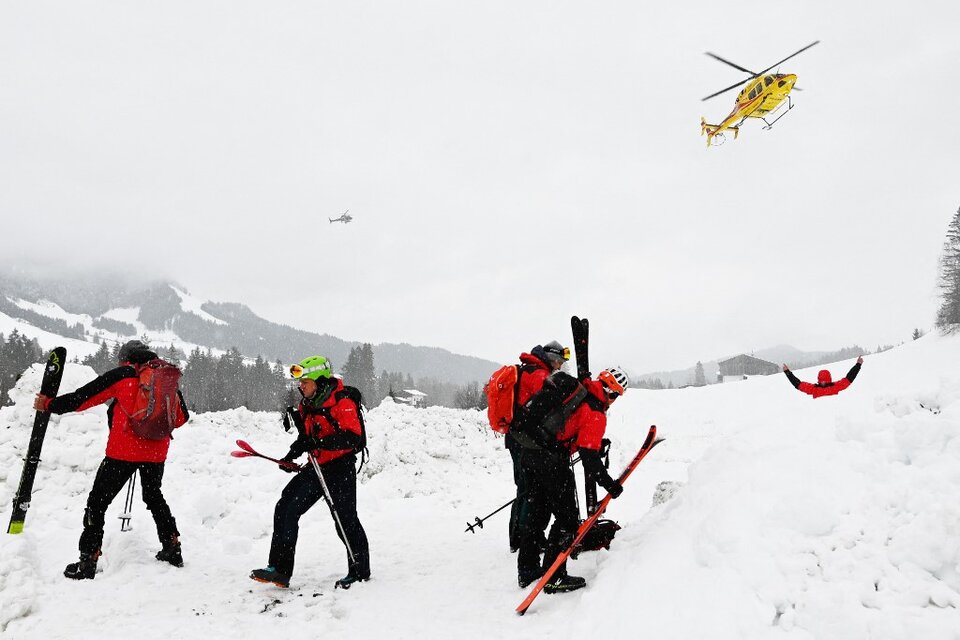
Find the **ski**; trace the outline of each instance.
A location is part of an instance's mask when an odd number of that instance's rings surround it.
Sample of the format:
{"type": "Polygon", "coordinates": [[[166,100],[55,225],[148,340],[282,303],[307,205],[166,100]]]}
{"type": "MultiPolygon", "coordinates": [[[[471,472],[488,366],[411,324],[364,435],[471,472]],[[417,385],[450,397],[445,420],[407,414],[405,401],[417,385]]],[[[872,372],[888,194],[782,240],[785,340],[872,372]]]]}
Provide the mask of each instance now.
{"type": "MultiPolygon", "coordinates": [[[[571,316],[571,325],[577,370],[577,378],[582,382],[590,377],[588,353],[589,323],[587,319],[571,316]]],[[[597,504],[597,487],[596,482],[585,474],[584,483],[584,489],[587,517],[595,512],[597,504]]]]}
{"type": "MultiPolygon", "coordinates": [[[[19,534],[23,531],[26,513],[30,506],[34,481],[39,462],[43,441],[50,416],[49,412],[37,411],[19,484],[13,502],[13,508],[7,534],[19,534]]],[[[58,346],[49,354],[41,383],[40,394],[52,398],[57,395],[66,361],[66,349],[58,346]]]]}
{"type": "Polygon", "coordinates": [[[589,323],[586,318],[579,318],[574,315],[571,319],[571,326],[572,330],[577,369],[577,378],[582,381],[590,377],[588,354],[589,323]]]}
{"type": "MultiPolygon", "coordinates": [[[[521,604],[515,609],[519,615],[524,615],[532,603],[550,580],[559,567],[563,564],[604,512],[611,499],[609,493],[600,503],[595,513],[581,524],[571,545],[562,553],[556,559],[536,584],[521,604]]],[[[656,425],[650,427],[648,434],[642,446],[636,455],[623,471],[618,478],[618,482],[622,485],[643,459],[662,439],[656,439],[656,425]]]]}

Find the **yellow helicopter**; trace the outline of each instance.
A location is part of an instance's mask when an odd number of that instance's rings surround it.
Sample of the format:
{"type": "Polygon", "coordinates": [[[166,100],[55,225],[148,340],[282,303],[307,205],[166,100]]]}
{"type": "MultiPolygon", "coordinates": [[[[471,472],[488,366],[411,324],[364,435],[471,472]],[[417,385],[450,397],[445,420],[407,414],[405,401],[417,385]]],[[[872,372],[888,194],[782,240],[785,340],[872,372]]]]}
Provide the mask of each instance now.
{"type": "Polygon", "coordinates": [[[734,139],[738,137],[739,128],[747,118],[760,118],[766,123],[765,129],[769,129],[794,106],[789,94],[794,89],[797,78],[796,74],[767,74],[768,71],[819,43],[819,40],[806,46],[782,60],[759,72],[754,72],[709,52],[705,54],[750,75],[750,77],[703,98],[703,102],[747,83],[737,97],[733,111],[718,125],[706,123],[705,118],[701,117],[701,135],[707,134],[707,147],[714,145],[713,139],[717,135],[722,141],[724,132],[729,130],[734,132],[734,139]],[[784,106],[783,101],[787,100],[786,109],[771,122],[767,121],[766,116],[779,110],[784,106]]]}

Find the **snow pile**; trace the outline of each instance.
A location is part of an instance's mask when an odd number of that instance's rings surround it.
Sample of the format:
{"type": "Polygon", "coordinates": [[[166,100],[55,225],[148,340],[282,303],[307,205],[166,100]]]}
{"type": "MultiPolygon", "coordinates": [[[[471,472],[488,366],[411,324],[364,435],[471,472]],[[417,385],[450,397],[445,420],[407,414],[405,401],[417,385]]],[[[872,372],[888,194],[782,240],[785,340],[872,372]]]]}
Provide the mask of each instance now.
{"type": "MultiPolygon", "coordinates": [[[[0,629],[12,638],[127,637],[133,623],[142,638],[211,638],[268,633],[288,638],[330,636],[415,638],[426,637],[580,638],[602,632],[618,638],[647,634],[661,639],[820,638],[956,638],[960,623],[960,376],[960,339],[930,336],[868,359],[854,385],[839,396],[814,400],[795,391],[782,375],[696,389],[630,392],[610,412],[612,472],[617,473],[638,449],[651,423],[667,439],[640,466],[607,514],[623,526],[610,551],[583,554],[569,569],[588,579],[588,589],[561,596],[541,596],[523,619],[512,614],[525,593],[516,587],[515,558],[507,549],[505,511],[475,534],[464,534],[465,524],[506,502],[513,494],[509,457],[479,412],[385,404],[366,413],[371,459],[361,473],[359,512],[371,543],[373,580],[344,593],[330,588],[347,563],[325,506],[319,504],[303,517],[292,589],[283,591],[250,582],[247,572],[266,563],[274,504],[289,477],[267,461],[228,457],[240,437],[267,455],[282,456],[294,436],[283,431],[278,414],[238,410],[194,416],[175,438],[163,482],[183,537],[186,566],[179,570],[152,559],[159,547],[151,520],[137,499],[131,533],[119,532],[122,493],[108,512],[102,569],[96,580],[72,584],[60,576],[63,566],[75,558],[84,502],[106,442],[103,408],[53,420],[24,534],[0,537],[0,629]]],[[[0,504],[10,505],[34,413],[29,407],[41,376],[38,366],[26,374],[12,394],[17,405],[0,410],[0,504]]],[[[66,368],[65,391],[92,378],[93,371],[73,364],[66,368]]],[[[829,367],[837,379],[852,362],[829,367]]],[[[796,372],[803,379],[816,379],[813,370],[796,372]]]]}
{"type": "MultiPolygon", "coordinates": [[[[259,587],[247,579],[248,570],[265,564],[272,526],[272,509],[289,477],[270,462],[252,458],[230,458],[236,439],[245,439],[266,455],[281,457],[295,436],[284,432],[279,413],[257,413],[242,409],[197,415],[175,435],[164,479],[165,494],[181,529],[187,566],[181,571],[159,564],[151,557],[159,547],[151,518],[137,495],[132,532],[120,534],[118,519],[126,492],[122,490],[108,512],[100,576],[80,588],[61,577],[62,567],[75,559],[85,500],[102,457],[107,435],[104,406],[79,414],[51,417],[32,501],[23,535],[0,537],[0,628],[20,637],[84,637],[85,632],[111,638],[109,630],[98,627],[107,617],[141,609],[138,620],[149,620],[147,626],[173,633],[188,601],[194,618],[231,611],[231,615],[256,614],[268,604],[273,610],[273,590],[259,587]],[[169,589],[180,591],[179,597],[155,603],[156,610],[171,619],[154,625],[141,601],[169,589]],[[107,597],[102,594],[128,583],[142,587],[107,597]],[[239,593],[255,600],[253,606],[245,600],[228,604],[239,593]],[[211,588],[210,581],[225,582],[224,588],[211,588]]],[[[390,545],[390,537],[401,529],[391,517],[411,525],[406,537],[412,540],[428,520],[434,522],[445,511],[455,535],[465,518],[453,510],[481,475],[485,486],[500,487],[501,495],[510,495],[509,458],[485,423],[484,413],[440,408],[417,409],[389,402],[366,413],[370,460],[361,471],[360,512],[373,545],[374,569],[387,576],[404,553],[390,545]]],[[[9,505],[16,490],[34,416],[31,405],[43,371],[38,364],[24,374],[10,394],[16,405],[0,409],[0,504],[9,505]]],[[[302,519],[297,581],[308,586],[328,585],[345,570],[344,553],[325,507],[321,503],[302,519]]],[[[72,363],[66,367],[61,392],[71,391],[94,377],[93,369],[72,363]]],[[[420,552],[433,555],[433,546],[424,546],[420,552]]],[[[403,579],[400,574],[389,579],[394,585],[403,579]]]]}
{"type": "MultiPolygon", "coordinates": [[[[677,424],[679,442],[710,438],[701,426],[722,421],[728,431],[711,439],[717,443],[689,470],[687,481],[671,502],[652,510],[642,525],[622,532],[623,554],[603,566],[592,594],[583,596],[580,612],[614,620],[613,631],[627,632],[629,621],[621,612],[642,602],[644,628],[658,628],[658,637],[956,638],[960,624],[960,502],[955,498],[960,482],[960,375],[956,370],[960,341],[932,336],[891,353],[868,358],[854,386],[836,398],[812,400],[794,391],[783,377],[688,392],[681,408],[662,395],[654,399],[665,413],[683,412],[702,429],[677,424]]],[[[844,374],[852,362],[833,368],[835,377],[844,374]]],[[[799,377],[814,380],[816,371],[802,371],[799,377]]],[[[669,439],[656,453],[664,452],[674,443],[669,439]]]]}

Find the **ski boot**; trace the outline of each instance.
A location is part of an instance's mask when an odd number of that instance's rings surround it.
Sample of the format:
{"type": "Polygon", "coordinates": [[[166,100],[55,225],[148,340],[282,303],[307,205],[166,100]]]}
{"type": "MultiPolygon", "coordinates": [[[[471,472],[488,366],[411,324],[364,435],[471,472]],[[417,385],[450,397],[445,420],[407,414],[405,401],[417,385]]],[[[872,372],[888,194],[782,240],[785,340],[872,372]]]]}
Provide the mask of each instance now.
{"type": "Polygon", "coordinates": [[[183,567],[184,563],[181,552],[181,546],[177,537],[173,537],[172,539],[164,543],[162,549],[156,554],[155,558],[159,561],[167,562],[175,567],[183,567]]]}
{"type": "Polygon", "coordinates": [[[272,566],[265,567],[267,568],[253,570],[250,575],[250,578],[258,582],[269,583],[282,588],[289,588],[289,576],[286,576],[278,571],[272,566]]]}
{"type": "Polygon", "coordinates": [[[94,579],[96,574],[98,558],[100,554],[98,552],[94,554],[81,554],[79,561],[75,563],[68,564],[62,574],[67,578],[76,580],[89,579],[94,579]]]}
{"type": "Polygon", "coordinates": [[[544,592],[551,594],[561,593],[578,590],[586,586],[586,580],[581,577],[564,574],[555,577],[544,586],[544,592]]]}
{"type": "Polygon", "coordinates": [[[538,570],[534,572],[522,572],[518,574],[518,584],[521,589],[525,588],[539,580],[542,576],[543,572],[538,570]]]}
{"type": "Polygon", "coordinates": [[[338,579],[335,583],[335,589],[338,588],[346,590],[350,588],[354,583],[369,580],[369,574],[365,577],[360,576],[351,571],[345,577],[338,579]]]}

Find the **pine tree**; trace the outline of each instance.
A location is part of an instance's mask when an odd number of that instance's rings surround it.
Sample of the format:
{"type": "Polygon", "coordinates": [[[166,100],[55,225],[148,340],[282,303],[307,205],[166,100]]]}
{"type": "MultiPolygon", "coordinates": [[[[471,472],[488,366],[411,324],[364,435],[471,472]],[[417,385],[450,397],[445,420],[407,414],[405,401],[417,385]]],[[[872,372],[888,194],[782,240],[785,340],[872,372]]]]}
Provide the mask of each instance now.
{"type": "Polygon", "coordinates": [[[380,403],[378,398],[376,404],[373,403],[378,388],[377,384],[374,357],[372,346],[368,343],[364,343],[360,349],[359,358],[359,377],[357,387],[361,392],[365,404],[369,407],[375,406],[380,403]]]}
{"type": "Polygon", "coordinates": [[[110,369],[116,367],[116,361],[113,357],[109,348],[105,342],[101,342],[98,351],[94,354],[86,356],[81,360],[81,364],[89,366],[99,375],[103,374],[110,369]]]}
{"type": "Polygon", "coordinates": [[[706,386],[707,383],[702,362],[698,361],[696,365],[694,377],[694,386],[699,387],[706,386]]]}
{"type": "Polygon", "coordinates": [[[941,269],[939,283],[942,294],[943,302],[937,314],[936,323],[937,327],[945,331],[956,330],[960,323],[960,208],[956,213],[948,226],[947,235],[940,262],[941,269]]]}
{"type": "Polygon", "coordinates": [[[31,364],[43,361],[44,354],[37,341],[28,338],[15,329],[11,333],[6,342],[0,341],[0,406],[9,404],[10,400],[8,394],[9,390],[13,388],[20,377],[31,364]]]}

